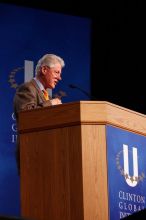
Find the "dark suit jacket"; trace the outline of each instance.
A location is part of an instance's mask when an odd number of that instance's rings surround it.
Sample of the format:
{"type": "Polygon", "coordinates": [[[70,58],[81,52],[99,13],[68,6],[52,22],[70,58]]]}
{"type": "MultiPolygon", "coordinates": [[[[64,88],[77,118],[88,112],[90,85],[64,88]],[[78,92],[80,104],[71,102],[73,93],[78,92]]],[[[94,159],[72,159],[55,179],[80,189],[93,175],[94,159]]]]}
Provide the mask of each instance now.
{"type": "MultiPolygon", "coordinates": [[[[17,124],[19,120],[18,116],[20,111],[28,110],[33,109],[50,106],[51,104],[50,100],[46,101],[44,97],[43,93],[38,86],[35,80],[33,79],[29,82],[27,82],[19,86],[14,97],[14,111],[16,118],[17,124]]],[[[18,173],[20,173],[20,155],[19,138],[19,133],[17,138],[16,155],[16,160],[18,169],[18,173]]]]}
{"type": "Polygon", "coordinates": [[[18,119],[18,112],[31,109],[39,108],[49,106],[51,105],[51,103],[48,99],[48,101],[45,100],[43,93],[38,86],[35,80],[33,79],[29,82],[27,82],[19,86],[14,97],[14,111],[17,121],[18,119]]]}

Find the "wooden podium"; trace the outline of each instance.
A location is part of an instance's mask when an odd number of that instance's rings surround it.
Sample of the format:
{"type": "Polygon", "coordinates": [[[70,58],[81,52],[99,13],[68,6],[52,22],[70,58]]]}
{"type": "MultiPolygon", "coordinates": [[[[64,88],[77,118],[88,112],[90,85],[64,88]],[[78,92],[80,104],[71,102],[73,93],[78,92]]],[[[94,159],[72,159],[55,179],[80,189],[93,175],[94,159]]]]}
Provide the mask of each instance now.
{"type": "Polygon", "coordinates": [[[21,178],[21,204],[22,216],[37,220],[109,220],[108,184],[107,171],[106,132],[105,127],[107,124],[139,134],[146,135],[146,117],[141,114],[108,102],[96,101],[80,101],[61,105],[21,112],[19,115],[19,123],[18,127],[20,134],[20,138],[21,178]]]}

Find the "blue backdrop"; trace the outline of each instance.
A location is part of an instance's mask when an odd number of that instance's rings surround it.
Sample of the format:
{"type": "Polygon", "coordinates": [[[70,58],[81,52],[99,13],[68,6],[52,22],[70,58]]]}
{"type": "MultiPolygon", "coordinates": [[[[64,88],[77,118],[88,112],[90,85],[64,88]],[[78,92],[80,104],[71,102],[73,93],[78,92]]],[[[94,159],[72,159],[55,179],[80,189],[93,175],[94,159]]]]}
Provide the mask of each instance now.
{"type": "Polygon", "coordinates": [[[74,84],[80,87],[90,93],[90,42],[91,22],[89,19],[48,12],[46,11],[15,6],[4,4],[0,4],[0,28],[1,32],[0,43],[0,86],[1,90],[0,95],[0,113],[1,117],[0,130],[0,215],[20,215],[20,192],[19,177],[17,176],[17,172],[14,154],[17,134],[15,120],[13,113],[13,99],[17,86],[29,78],[33,77],[34,71],[34,67],[41,56],[47,53],[54,53],[62,57],[65,61],[65,67],[62,74],[63,79],[55,89],[54,94],[64,94],[63,102],[66,102],[89,99],[81,91],[69,88],[68,84],[74,84]]]}

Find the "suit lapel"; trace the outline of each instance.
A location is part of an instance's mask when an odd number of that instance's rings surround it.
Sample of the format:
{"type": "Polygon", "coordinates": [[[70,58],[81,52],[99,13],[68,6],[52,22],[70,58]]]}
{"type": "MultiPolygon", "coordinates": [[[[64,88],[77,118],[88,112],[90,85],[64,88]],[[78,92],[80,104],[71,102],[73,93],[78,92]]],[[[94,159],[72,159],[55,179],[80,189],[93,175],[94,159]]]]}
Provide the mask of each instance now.
{"type": "Polygon", "coordinates": [[[31,82],[33,86],[37,89],[39,97],[40,97],[43,102],[46,102],[45,98],[42,91],[41,91],[39,87],[34,79],[32,79],[31,82]]]}

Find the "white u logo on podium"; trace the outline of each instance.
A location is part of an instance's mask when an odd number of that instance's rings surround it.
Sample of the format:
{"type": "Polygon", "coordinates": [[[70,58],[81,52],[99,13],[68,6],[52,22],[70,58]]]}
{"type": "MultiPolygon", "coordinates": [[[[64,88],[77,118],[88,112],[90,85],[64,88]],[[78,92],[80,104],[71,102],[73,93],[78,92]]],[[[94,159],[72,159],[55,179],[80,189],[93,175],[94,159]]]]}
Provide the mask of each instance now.
{"type": "Polygon", "coordinates": [[[133,147],[132,149],[133,157],[133,176],[130,176],[129,173],[129,166],[128,151],[128,145],[123,144],[123,151],[124,167],[124,173],[125,179],[128,185],[132,187],[135,187],[138,183],[138,163],[137,148],[133,147]]]}

